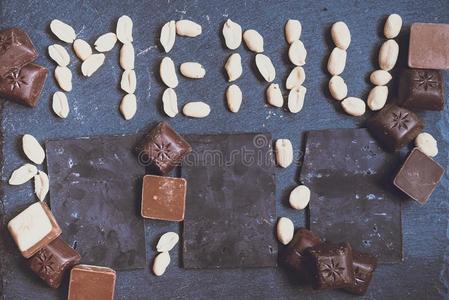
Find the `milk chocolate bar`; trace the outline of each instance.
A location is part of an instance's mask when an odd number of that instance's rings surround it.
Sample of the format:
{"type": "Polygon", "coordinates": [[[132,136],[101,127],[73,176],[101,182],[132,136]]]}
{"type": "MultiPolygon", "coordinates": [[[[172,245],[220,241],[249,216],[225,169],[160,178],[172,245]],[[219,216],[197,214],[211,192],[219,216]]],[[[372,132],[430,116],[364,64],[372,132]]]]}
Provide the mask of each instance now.
{"type": "Polygon", "coordinates": [[[4,77],[10,73],[11,69],[20,68],[32,62],[37,58],[38,54],[31,41],[28,35],[22,30],[18,28],[13,28],[0,31],[0,77],[4,77]]]}
{"type": "Polygon", "coordinates": [[[102,267],[89,265],[77,265],[71,270],[70,277],[68,297],[67,300],[86,300],[90,299],[101,300],[113,300],[114,298],[116,278],[116,272],[112,269],[106,267],[102,267]]]}
{"type": "Polygon", "coordinates": [[[31,205],[20,213],[8,223],[8,229],[22,254],[26,258],[30,257],[54,240],[61,234],[61,230],[49,208],[44,202],[38,202],[31,205]]]}

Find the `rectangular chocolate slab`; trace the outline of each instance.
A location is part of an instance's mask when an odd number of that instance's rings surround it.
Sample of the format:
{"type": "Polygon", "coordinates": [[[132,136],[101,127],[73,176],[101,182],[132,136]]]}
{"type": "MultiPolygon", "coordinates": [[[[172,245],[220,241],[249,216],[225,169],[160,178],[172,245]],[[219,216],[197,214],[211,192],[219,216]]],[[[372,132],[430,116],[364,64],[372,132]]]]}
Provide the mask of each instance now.
{"type": "Polygon", "coordinates": [[[348,241],[355,250],[372,253],[378,257],[381,262],[388,263],[400,262],[402,258],[401,195],[393,186],[393,179],[400,166],[399,154],[386,153],[369,134],[366,129],[332,129],[334,130],[310,131],[307,135],[304,161],[301,171],[300,180],[311,189],[311,198],[309,206],[309,218],[310,230],[322,238],[332,242],[348,241]]]}
{"type": "Polygon", "coordinates": [[[86,300],[90,299],[101,300],[114,300],[116,277],[116,272],[112,269],[104,267],[89,265],[79,265],[71,269],[68,295],[67,300],[86,300]]]}
{"type": "Polygon", "coordinates": [[[137,141],[138,136],[117,136],[50,141],[46,143],[48,171],[50,179],[50,196],[52,210],[60,223],[63,233],[61,237],[71,245],[76,242],[77,248],[82,257],[82,263],[102,265],[121,270],[127,269],[144,268],[146,264],[144,224],[139,212],[140,205],[141,181],[144,174],[144,167],[139,164],[137,159],[133,152],[133,147],[137,141]]]}
{"type": "Polygon", "coordinates": [[[274,230],[276,221],[275,202],[275,186],[271,134],[239,134],[237,135],[216,135],[190,136],[186,138],[192,146],[193,151],[185,160],[182,166],[182,176],[188,181],[183,237],[183,266],[190,269],[213,268],[262,267],[273,267],[277,265],[277,242],[274,235],[274,230]]]}

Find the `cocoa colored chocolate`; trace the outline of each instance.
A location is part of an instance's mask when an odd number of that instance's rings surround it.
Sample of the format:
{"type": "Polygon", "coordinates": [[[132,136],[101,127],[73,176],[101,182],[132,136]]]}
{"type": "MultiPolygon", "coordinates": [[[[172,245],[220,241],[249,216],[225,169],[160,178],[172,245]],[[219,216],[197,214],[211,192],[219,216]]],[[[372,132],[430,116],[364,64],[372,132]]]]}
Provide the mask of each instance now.
{"type": "Polygon", "coordinates": [[[143,179],[141,213],[142,217],[146,218],[170,221],[182,221],[184,218],[186,190],[186,180],[182,178],[176,178],[150,175],[146,175],[143,179]]]}
{"type": "Polygon", "coordinates": [[[106,267],[102,267],[89,265],[78,265],[71,269],[68,296],[67,300],[88,300],[92,299],[99,300],[113,300],[114,296],[116,279],[116,272],[112,269],[106,267]]]}
{"type": "Polygon", "coordinates": [[[415,23],[411,25],[410,34],[409,53],[408,60],[408,64],[410,68],[433,69],[449,69],[449,24],[421,23],[415,23]]]}
{"type": "Polygon", "coordinates": [[[423,110],[440,111],[444,109],[444,84],[441,71],[437,70],[423,69],[408,69],[403,72],[400,80],[399,95],[399,103],[401,106],[411,110],[423,110]]]}
{"type": "Polygon", "coordinates": [[[410,197],[422,204],[426,203],[441,179],[444,173],[444,169],[434,160],[426,155],[417,148],[414,148],[404,163],[394,180],[394,185],[410,197]]]}
{"type": "Polygon", "coordinates": [[[377,258],[369,254],[356,251],[353,250],[352,254],[353,260],[353,265],[355,280],[353,285],[344,289],[344,290],[353,294],[360,295],[364,295],[368,288],[372,278],[374,272],[377,266],[377,258]]]}
{"type": "Polygon", "coordinates": [[[405,108],[400,107],[396,105],[388,105],[383,109],[368,120],[367,127],[370,132],[379,142],[382,145],[389,151],[398,151],[411,142],[422,130],[424,126],[420,118],[414,113],[405,108]]]}
{"type": "Polygon", "coordinates": [[[37,58],[38,54],[31,41],[28,35],[22,30],[18,28],[13,28],[0,31],[0,77],[4,77],[10,73],[11,69],[20,68],[32,62],[37,58]]]}
{"type": "Polygon", "coordinates": [[[12,69],[5,73],[3,78],[0,78],[0,96],[1,96],[14,101],[20,104],[32,107],[36,106],[46,81],[48,70],[44,67],[33,63],[25,66],[12,69]]]}
{"type": "Polygon", "coordinates": [[[174,168],[179,165],[185,156],[191,152],[191,146],[176,132],[165,122],[161,122],[146,135],[141,143],[137,146],[136,150],[138,154],[140,163],[150,168],[150,171],[162,175],[169,173],[174,168]]]}
{"type": "Polygon", "coordinates": [[[52,288],[58,288],[60,285],[68,270],[73,266],[79,263],[81,257],[79,253],[72,248],[60,238],[57,238],[34,255],[28,261],[30,268],[44,281],[52,288]]]}

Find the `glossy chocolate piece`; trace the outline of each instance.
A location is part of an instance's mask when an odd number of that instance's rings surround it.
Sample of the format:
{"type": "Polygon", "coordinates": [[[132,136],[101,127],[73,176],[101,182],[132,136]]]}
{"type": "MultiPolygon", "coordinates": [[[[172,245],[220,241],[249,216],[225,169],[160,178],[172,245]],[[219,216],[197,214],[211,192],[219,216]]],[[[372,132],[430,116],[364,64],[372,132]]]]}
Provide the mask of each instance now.
{"type": "Polygon", "coordinates": [[[321,242],[320,238],[312,232],[304,228],[299,228],[296,232],[293,239],[286,248],[282,251],[280,255],[279,260],[282,265],[295,272],[303,280],[307,279],[308,271],[306,261],[306,257],[304,256],[304,252],[307,248],[314,247],[320,244],[321,242]]]}
{"type": "Polygon", "coordinates": [[[186,180],[182,178],[176,178],[150,175],[146,175],[143,179],[141,213],[142,217],[153,219],[171,221],[180,221],[184,220],[186,191],[186,180]]]}
{"type": "Polygon", "coordinates": [[[50,141],[46,143],[48,174],[51,179],[50,184],[50,198],[52,210],[60,222],[63,233],[63,239],[71,245],[77,244],[76,250],[81,254],[83,263],[92,264],[99,264],[112,267],[117,270],[126,270],[147,267],[145,248],[144,219],[140,216],[141,188],[142,178],[145,173],[144,167],[140,165],[133,152],[133,147],[141,136],[134,135],[130,136],[110,136],[50,141]]]}
{"type": "Polygon", "coordinates": [[[393,185],[393,180],[401,166],[402,160],[402,154],[385,152],[367,130],[368,129],[340,129],[309,131],[306,136],[305,153],[300,175],[300,181],[312,190],[309,206],[308,222],[310,230],[325,240],[333,242],[348,241],[355,250],[374,253],[382,263],[397,263],[402,261],[403,254],[402,249],[401,205],[404,197],[393,185]]]}
{"type": "Polygon", "coordinates": [[[400,107],[396,105],[388,105],[383,109],[368,120],[367,127],[370,132],[378,141],[382,145],[389,151],[398,151],[408,144],[421,132],[424,127],[423,123],[419,117],[414,113],[405,108],[400,107]]]}
{"type": "Polygon", "coordinates": [[[403,72],[400,80],[399,95],[399,102],[401,106],[411,110],[423,110],[440,111],[444,109],[444,84],[441,71],[425,69],[408,69],[403,72]]]}
{"type": "Polygon", "coordinates": [[[445,170],[435,161],[426,155],[417,148],[414,148],[404,163],[394,180],[394,185],[406,194],[411,198],[417,201],[421,204],[425,204],[428,200],[443,176],[445,170]]]}
{"type": "Polygon", "coordinates": [[[32,107],[36,106],[39,100],[40,95],[44,87],[48,72],[47,68],[36,64],[28,64],[28,65],[18,68],[13,69],[6,73],[4,77],[0,79],[0,95],[8,99],[16,102],[20,104],[32,107]]]}
{"type": "Polygon", "coordinates": [[[77,251],[72,248],[60,238],[57,238],[34,255],[28,261],[30,268],[43,280],[52,288],[58,288],[60,285],[66,273],[70,268],[79,263],[81,257],[77,251]]]}
{"type": "Polygon", "coordinates": [[[0,77],[5,77],[5,75],[10,73],[11,69],[20,68],[32,62],[37,58],[38,54],[31,41],[28,35],[22,30],[18,28],[13,28],[0,31],[0,77]]]}
{"type": "Polygon", "coordinates": [[[78,265],[71,269],[68,295],[67,300],[88,300],[92,299],[99,300],[113,300],[114,298],[116,279],[116,272],[112,269],[106,267],[102,267],[90,265],[78,265]]]}
{"type": "Polygon", "coordinates": [[[52,213],[48,207],[44,202],[38,202],[31,205],[20,213],[8,223],[8,229],[22,254],[25,258],[29,258],[58,237],[61,233],[61,229],[52,213]]]}
{"type": "Polygon", "coordinates": [[[353,265],[355,280],[353,285],[344,289],[344,290],[357,295],[364,295],[369,287],[373,274],[377,266],[377,260],[374,256],[369,254],[356,251],[353,250],[352,253],[353,261],[353,265]]]}
{"type": "Polygon", "coordinates": [[[314,281],[312,286],[316,289],[322,289],[343,288],[353,286],[355,281],[353,266],[352,248],[349,243],[332,244],[328,243],[324,243],[306,250],[306,254],[310,268],[314,281]]]}
{"type": "Polygon", "coordinates": [[[185,268],[193,269],[210,268],[272,267],[277,265],[277,243],[274,232],[276,222],[274,166],[272,154],[272,140],[270,134],[237,134],[235,135],[216,135],[190,136],[186,138],[193,148],[193,153],[186,158],[181,169],[182,177],[188,181],[185,216],[183,230],[183,264],[185,268]]]}
{"type": "Polygon", "coordinates": [[[449,24],[421,23],[415,23],[411,25],[410,32],[409,54],[408,59],[408,64],[410,68],[433,69],[449,69],[449,24]]]}
{"type": "Polygon", "coordinates": [[[162,175],[169,173],[174,168],[179,165],[186,155],[192,151],[191,147],[185,140],[185,139],[176,132],[165,122],[161,122],[146,135],[141,143],[136,148],[139,158],[140,163],[150,168],[152,172],[162,175]]]}

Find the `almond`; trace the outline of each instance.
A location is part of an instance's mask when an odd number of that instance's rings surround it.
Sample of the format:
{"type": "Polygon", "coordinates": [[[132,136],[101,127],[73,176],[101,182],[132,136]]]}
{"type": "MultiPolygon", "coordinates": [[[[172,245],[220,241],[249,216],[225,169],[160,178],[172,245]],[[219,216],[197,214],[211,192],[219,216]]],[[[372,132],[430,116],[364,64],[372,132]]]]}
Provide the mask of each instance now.
{"type": "Polygon", "coordinates": [[[334,23],[331,29],[331,34],[334,44],[339,48],[343,50],[347,50],[350,44],[351,40],[351,35],[348,27],[345,22],[340,21],[335,23],[334,23]]]}
{"type": "Polygon", "coordinates": [[[53,44],[48,47],[48,51],[49,55],[59,66],[64,67],[68,66],[70,63],[70,57],[66,49],[62,46],[58,44],[53,44]]]}
{"type": "Polygon", "coordinates": [[[125,70],[130,70],[134,69],[135,58],[135,54],[133,45],[129,43],[123,45],[120,51],[120,66],[125,70]]]}
{"type": "Polygon", "coordinates": [[[73,44],[73,47],[74,51],[78,58],[84,61],[92,55],[92,49],[90,45],[85,41],[81,39],[76,39],[73,44]]]}
{"type": "Polygon", "coordinates": [[[382,70],[377,70],[373,72],[372,72],[370,76],[370,80],[372,84],[380,86],[388,84],[391,81],[392,77],[390,73],[386,71],[382,70]]]}
{"type": "Polygon", "coordinates": [[[202,32],[202,26],[190,20],[180,20],[176,22],[176,33],[181,36],[191,37],[195,37],[201,34],[202,32]]]}
{"type": "Polygon", "coordinates": [[[176,23],[173,19],[164,25],[161,30],[160,41],[160,42],[163,47],[165,52],[168,53],[173,47],[175,42],[176,36],[176,23]]]}
{"type": "Polygon", "coordinates": [[[164,84],[171,88],[176,88],[178,84],[178,79],[177,77],[174,63],[172,59],[168,57],[164,57],[161,62],[160,67],[160,77],[164,84]]]}
{"type": "Polygon", "coordinates": [[[289,200],[291,207],[297,210],[301,210],[305,208],[308,204],[310,200],[310,196],[311,194],[310,190],[307,186],[303,185],[301,185],[297,187],[290,193],[289,200]]]}
{"type": "Polygon", "coordinates": [[[231,82],[237,80],[242,74],[242,69],[241,58],[240,54],[236,53],[233,53],[228,59],[225,65],[225,69],[227,73],[228,77],[228,81],[231,82]]]}
{"type": "Polygon", "coordinates": [[[157,276],[162,276],[165,272],[171,260],[169,255],[168,252],[160,252],[155,258],[153,264],[153,269],[152,267],[153,273],[157,276]]]}
{"type": "Polygon", "coordinates": [[[49,188],[49,181],[48,177],[46,173],[42,171],[39,171],[37,175],[34,176],[34,187],[35,193],[40,201],[44,201],[47,194],[48,194],[49,188]]]}
{"type": "Polygon", "coordinates": [[[67,67],[63,67],[57,66],[55,70],[55,78],[57,82],[61,89],[69,93],[72,89],[72,75],[71,71],[67,67]]]}
{"type": "Polygon", "coordinates": [[[242,94],[241,90],[238,85],[232,84],[227,88],[226,95],[228,107],[231,112],[236,113],[238,112],[241,106],[242,102],[242,94]]]}
{"type": "Polygon", "coordinates": [[[133,40],[132,32],[133,28],[133,23],[130,17],[123,15],[118,20],[116,28],[116,35],[118,40],[124,44],[131,43],[133,40]]]}
{"type": "Polygon", "coordinates": [[[67,43],[73,43],[73,42],[76,38],[76,34],[73,28],[69,25],[59,20],[55,19],[50,24],[50,28],[54,35],[59,39],[67,43]]]}
{"type": "Polygon", "coordinates": [[[172,250],[178,242],[179,240],[179,236],[177,233],[173,232],[167,232],[161,236],[157,244],[156,249],[159,252],[168,252],[172,250]]]}
{"type": "Polygon", "coordinates": [[[437,142],[433,136],[428,133],[424,132],[422,133],[421,133],[416,137],[415,142],[416,147],[429,157],[435,157],[438,153],[438,149],[437,142]]]}
{"type": "Polygon", "coordinates": [[[345,112],[350,115],[355,116],[361,116],[365,113],[366,109],[366,107],[365,103],[362,99],[354,97],[348,97],[341,102],[341,104],[345,112]]]}
{"type": "Polygon", "coordinates": [[[275,147],[276,161],[279,166],[283,168],[286,168],[292,164],[293,160],[293,147],[291,141],[287,139],[277,139],[275,143],[275,147]]]}
{"type": "Polygon", "coordinates": [[[375,86],[370,92],[367,99],[367,104],[370,109],[374,111],[376,111],[381,109],[385,106],[388,96],[388,87],[384,86],[375,86]]]}
{"type": "Polygon", "coordinates": [[[397,61],[399,52],[399,46],[395,40],[390,39],[383,43],[383,44],[380,49],[379,54],[379,65],[381,69],[385,71],[389,71],[393,69],[397,61]]]}
{"type": "Polygon", "coordinates": [[[128,94],[123,97],[123,98],[120,105],[120,110],[125,120],[129,120],[133,118],[136,112],[137,108],[136,96],[133,94],[128,94]]]}
{"type": "Polygon", "coordinates": [[[69,108],[68,101],[66,95],[62,92],[59,91],[54,93],[53,98],[52,104],[52,108],[55,114],[61,118],[65,118],[68,116],[69,112],[69,108]]]}
{"type": "Polygon", "coordinates": [[[307,55],[307,52],[302,41],[298,40],[296,40],[290,45],[288,53],[289,58],[291,62],[292,63],[297,66],[303,66],[305,63],[307,55]]]}
{"type": "Polygon", "coordinates": [[[203,102],[190,102],[186,104],[185,104],[183,108],[183,114],[186,116],[196,118],[202,118],[207,117],[210,113],[211,110],[209,105],[203,102]]]}
{"type": "Polygon", "coordinates": [[[42,147],[36,139],[36,138],[29,134],[25,134],[22,139],[23,152],[24,152],[28,159],[30,159],[33,163],[38,164],[42,164],[45,158],[45,153],[42,147]]]}
{"type": "Polygon", "coordinates": [[[25,183],[31,179],[36,175],[38,171],[36,167],[36,166],[29,164],[25,164],[19,168],[14,171],[11,176],[8,183],[11,185],[20,185],[25,183]]]}
{"type": "Polygon", "coordinates": [[[327,66],[328,72],[332,75],[340,75],[344,71],[346,63],[347,52],[337,47],[335,47],[331,53],[329,57],[327,66]]]}
{"type": "Polygon", "coordinates": [[[115,33],[111,32],[109,32],[98,37],[94,44],[95,48],[98,52],[107,52],[113,49],[117,41],[117,37],[115,33]]]}
{"type": "Polygon", "coordinates": [[[223,26],[223,27],[222,31],[226,46],[229,48],[227,49],[233,50],[237,49],[241,44],[242,40],[242,27],[238,24],[234,22],[230,19],[228,19],[223,26]]]}
{"type": "Polygon", "coordinates": [[[402,25],[402,18],[397,14],[391,14],[387,19],[384,28],[384,34],[387,39],[389,39],[396,38],[400,32],[402,25]]]}
{"type": "Polygon", "coordinates": [[[98,54],[94,54],[90,56],[83,62],[81,66],[81,70],[84,76],[89,77],[95,72],[103,65],[105,60],[105,56],[102,52],[98,54]]]}
{"type": "Polygon", "coordinates": [[[348,90],[347,86],[343,78],[337,75],[333,75],[329,82],[329,90],[331,94],[334,99],[340,101],[347,97],[348,90]]]}
{"type": "Polygon", "coordinates": [[[179,110],[178,109],[177,96],[174,89],[170,88],[167,88],[164,92],[162,96],[163,108],[164,112],[170,117],[174,117],[178,114],[179,110]]]}
{"type": "Polygon", "coordinates": [[[121,89],[127,93],[129,94],[133,94],[135,92],[136,88],[136,74],[134,70],[125,70],[122,75],[121,82],[121,89]]]}
{"type": "Polygon", "coordinates": [[[264,41],[262,36],[255,30],[249,29],[251,30],[246,30],[243,35],[243,39],[248,49],[256,53],[262,53],[264,50],[264,41]]]}
{"type": "Polygon", "coordinates": [[[285,27],[285,36],[288,43],[291,44],[296,41],[300,39],[301,34],[302,30],[302,26],[299,20],[295,20],[289,19],[286,24],[285,27]]]}
{"type": "Polygon", "coordinates": [[[276,73],[275,69],[270,58],[267,56],[263,54],[257,54],[255,58],[257,68],[262,76],[267,82],[271,82],[275,79],[276,73]]]}
{"type": "Polygon", "coordinates": [[[206,73],[206,71],[202,65],[196,62],[186,62],[181,64],[180,69],[180,73],[184,76],[188,78],[196,79],[200,79],[204,77],[206,73]]]}
{"type": "Polygon", "coordinates": [[[294,89],[292,88],[298,87],[304,83],[305,79],[305,73],[303,68],[301,67],[295,67],[290,73],[286,81],[286,88],[289,90],[294,89]]]}
{"type": "Polygon", "coordinates": [[[292,221],[288,218],[284,217],[282,217],[278,220],[277,227],[277,237],[280,243],[284,245],[288,245],[293,238],[294,232],[294,225],[292,221]]]}

